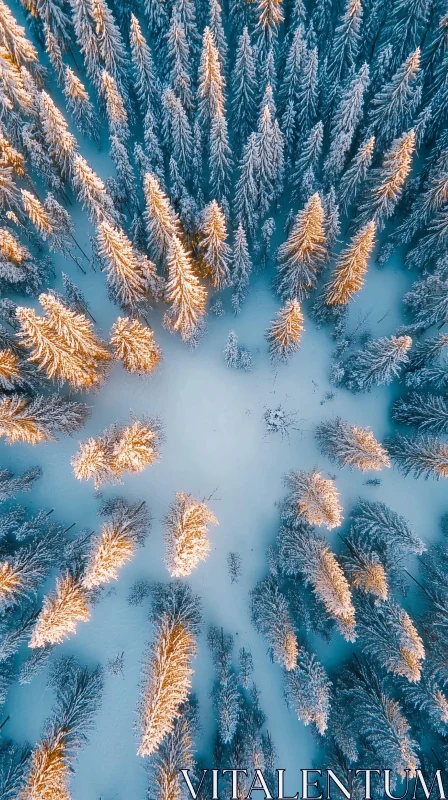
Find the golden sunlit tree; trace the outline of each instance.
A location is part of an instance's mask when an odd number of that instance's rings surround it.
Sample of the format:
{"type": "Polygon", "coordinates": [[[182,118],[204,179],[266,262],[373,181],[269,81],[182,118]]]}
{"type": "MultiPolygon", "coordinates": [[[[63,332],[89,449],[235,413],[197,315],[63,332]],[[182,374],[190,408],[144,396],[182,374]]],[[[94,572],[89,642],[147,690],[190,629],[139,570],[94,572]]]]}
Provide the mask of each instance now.
{"type": "Polygon", "coordinates": [[[85,405],[57,395],[46,396],[42,395],[32,396],[12,394],[3,398],[0,402],[0,435],[6,438],[8,444],[23,442],[34,445],[40,442],[54,440],[57,433],[69,434],[77,430],[84,425],[88,416],[88,409],[85,405]]]}
{"type": "Polygon", "coordinates": [[[23,207],[30,220],[44,239],[53,233],[54,228],[50,217],[41,202],[37,197],[27,190],[21,189],[23,207]]]}
{"type": "Polygon", "coordinates": [[[128,426],[122,427],[115,425],[108,429],[97,439],[90,438],[87,442],[81,443],[78,453],[71,459],[75,477],[79,480],[86,480],[93,479],[96,490],[103,483],[118,481],[125,472],[138,473],[142,471],[148,466],[159,460],[160,424],[157,420],[142,422],[136,420],[128,426]]]}
{"type": "Polygon", "coordinates": [[[364,276],[367,271],[367,264],[375,243],[376,223],[372,220],[360,230],[352,239],[349,245],[342,251],[337,260],[335,270],[330,280],[324,289],[325,301],[327,305],[346,305],[356,293],[360,290],[364,282],[364,276]]]}
{"type": "Polygon", "coordinates": [[[201,226],[202,237],[199,242],[207,275],[215,289],[223,289],[231,285],[231,280],[229,267],[231,252],[230,248],[226,241],[228,236],[226,226],[226,222],[224,214],[217,202],[214,200],[202,211],[201,226]]]}
{"type": "Polygon", "coordinates": [[[199,322],[205,313],[207,293],[205,288],[201,285],[193,270],[191,259],[180,240],[177,236],[173,235],[167,261],[169,273],[165,295],[165,299],[171,306],[164,319],[165,326],[173,332],[180,332],[182,339],[187,340],[191,338],[199,322]]]}
{"type": "Polygon", "coordinates": [[[97,385],[104,376],[112,355],[95,334],[92,324],[84,314],[73,311],[54,295],[49,293],[39,295],[39,300],[45,312],[45,317],[40,317],[31,309],[19,306],[15,312],[21,326],[18,335],[25,348],[32,350],[28,360],[37,365],[51,379],[68,382],[76,389],[87,389],[97,385]]]}
{"type": "Polygon", "coordinates": [[[0,606],[12,600],[20,590],[20,576],[14,566],[9,561],[0,562],[0,606]]]}
{"type": "Polygon", "coordinates": [[[179,491],[175,496],[175,500],[170,508],[165,519],[166,534],[165,538],[167,551],[165,561],[172,577],[183,577],[189,575],[201,560],[205,560],[210,550],[210,545],[207,533],[207,527],[209,523],[218,525],[218,521],[204,502],[197,502],[189,495],[179,491]]]}
{"type": "Polygon", "coordinates": [[[125,370],[130,373],[151,374],[162,360],[162,353],[159,345],[155,342],[153,332],[148,326],[141,324],[138,320],[127,317],[118,317],[112,328],[110,341],[115,358],[122,361],[125,370]]]}
{"type": "Polygon", "coordinates": [[[79,621],[87,621],[91,618],[87,605],[85,592],[79,579],[68,572],[61,577],[56,579],[56,589],[44,598],[42,609],[39,614],[29,642],[29,648],[36,648],[44,647],[50,644],[58,644],[75,632],[79,621]]]}
{"type": "Polygon", "coordinates": [[[304,327],[304,318],[298,299],[287,300],[283,307],[277,313],[276,318],[266,332],[266,338],[269,344],[269,351],[271,359],[276,360],[287,361],[289,357],[299,349],[300,341],[304,327]]]}
{"type": "Polygon", "coordinates": [[[290,491],[289,501],[294,512],[297,516],[303,516],[310,525],[325,526],[329,530],[342,524],[342,508],[339,503],[339,494],[332,480],[323,478],[320,472],[292,471],[287,477],[286,482],[290,491]]]}
{"type": "Polygon", "coordinates": [[[225,80],[221,72],[221,66],[220,55],[212,32],[209,27],[205,27],[203,37],[201,58],[199,70],[199,84],[198,88],[199,106],[199,119],[202,126],[210,127],[213,119],[218,116],[225,114],[224,94],[225,80]]]}
{"type": "Polygon", "coordinates": [[[99,248],[98,253],[105,265],[106,274],[109,291],[113,299],[126,310],[133,312],[147,305],[152,295],[159,300],[162,280],[157,276],[155,264],[145,255],[136,251],[131,242],[122,229],[115,227],[106,221],[98,225],[97,234],[99,248]]]}
{"type": "Polygon", "coordinates": [[[316,428],[316,437],[323,453],[333,460],[340,466],[356,467],[362,471],[373,470],[379,471],[384,467],[390,467],[390,459],[386,450],[375,438],[373,432],[369,429],[351,425],[338,417],[322,423],[316,428]]]}
{"type": "Polygon", "coordinates": [[[24,788],[19,796],[19,800],[70,800],[69,783],[71,775],[70,761],[68,757],[68,746],[66,736],[62,729],[56,729],[47,737],[37,743],[32,752],[28,773],[26,776],[24,788]]]}
{"type": "Polygon", "coordinates": [[[168,199],[161,187],[158,179],[152,173],[146,173],[144,177],[143,186],[146,207],[144,214],[149,247],[151,253],[156,260],[162,260],[166,258],[173,238],[181,236],[181,227],[177,216],[171,207],[168,199]]]}
{"type": "Polygon", "coordinates": [[[278,293],[284,300],[307,297],[316,286],[321,269],[327,257],[323,204],[319,193],[315,193],[307,202],[303,210],[297,214],[291,231],[286,241],[277,250],[278,274],[276,284],[278,293]]]}

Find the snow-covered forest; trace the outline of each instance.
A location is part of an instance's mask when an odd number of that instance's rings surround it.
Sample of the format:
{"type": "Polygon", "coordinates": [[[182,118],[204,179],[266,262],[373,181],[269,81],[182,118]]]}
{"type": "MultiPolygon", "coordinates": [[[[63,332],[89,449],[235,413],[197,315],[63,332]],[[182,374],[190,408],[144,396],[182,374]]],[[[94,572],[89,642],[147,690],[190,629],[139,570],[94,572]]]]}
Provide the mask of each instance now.
{"type": "MultiPolygon", "coordinates": [[[[299,769],[324,764],[346,777],[350,768],[389,767],[397,795],[420,768],[432,774],[448,760],[448,503],[448,67],[448,14],[442,0],[62,0],[0,1],[0,800],[183,800],[182,768],[199,777],[203,768],[261,768],[275,797],[275,769],[286,768],[286,789],[297,790],[299,769]]],[[[251,781],[240,774],[238,795],[246,798],[251,781]]],[[[355,781],[353,798],[363,796],[355,781]]]]}

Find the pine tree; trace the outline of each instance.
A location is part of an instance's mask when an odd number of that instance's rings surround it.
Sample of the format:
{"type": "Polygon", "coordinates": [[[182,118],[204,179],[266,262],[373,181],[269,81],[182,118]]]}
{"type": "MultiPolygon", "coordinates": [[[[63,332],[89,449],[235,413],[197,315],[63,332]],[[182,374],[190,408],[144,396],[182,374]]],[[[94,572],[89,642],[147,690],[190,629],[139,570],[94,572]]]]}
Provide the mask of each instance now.
{"type": "Polygon", "coordinates": [[[423,642],[409,615],[391,599],[378,604],[365,594],[360,603],[360,611],[358,625],[360,636],[360,644],[365,654],[373,658],[380,663],[382,667],[393,674],[402,676],[412,683],[419,682],[421,675],[422,663],[426,657],[423,642]]]}
{"type": "Polygon", "coordinates": [[[224,358],[226,365],[231,368],[238,368],[240,363],[240,349],[238,345],[238,338],[234,330],[229,332],[224,352],[224,358]]]}
{"type": "Polygon", "coordinates": [[[99,123],[93,105],[85,88],[82,83],[70,67],[65,67],[64,74],[64,93],[68,108],[74,119],[76,125],[82,135],[92,138],[95,143],[98,143],[99,132],[98,134],[99,123]]]}
{"type": "Polygon", "coordinates": [[[165,293],[165,299],[171,306],[164,318],[164,325],[173,332],[179,331],[183,340],[187,341],[191,338],[205,313],[207,293],[205,289],[200,283],[193,271],[191,259],[178,237],[173,234],[167,259],[168,271],[168,280],[165,293]]]}
{"type": "Polygon", "coordinates": [[[93,479],[96,490],[102,483],[118,481],[125,472],[133,474],[140,473],[148,466],[158,461],[160,457],[158,447],[160,440],[160,425],[157,420],[148,419],[141,422],[133,418],[130,425],[122,427],[116,425],[104,431],[102,435],[96,439],[90,438],[85,442],[81,442],[79,451],[71,460],[75,477],[79,480],[86,480],[93,479]]]}
{"type": "Polygon", "coordinates": [[[205,130],[209,130],[214,117],[219,114],[224,115],[225,111],[224,100],[225,79],[222,74],[220,57],[213,34],[208,26],[204,30],[198,85],[198,105],[199,121],[201,125],[205,130]]]}
{"type": "Polygon", "coordinates": [[[261,218],[267,214],[274,196],[275,196],[275,181],[277,177],[275,168],[274,147],[274,129],[272,119],[272,115],[268,105],[266,103],[263,107],[258,126],[257,139],[258,172],[257,176],[258,184],[258,193],[259,213],[261,218]]]}
{"type": "Polygon", "coordinates": [[[282,8],[282,0],[257,0],[257,15],[258,19],[256,29],[258,41],[258,46],[261,58],[267,54],[272,45],[275,45],[278,35],[278,29],[284,18],[282,8]]]}
{"type": "Polygon", "coordinates": [[[150,781],[150,792],[156,792],[159,800],[182,800],[181,769],[189,769],[191,774],[195,767],[193,752],[193,738],[198,725],[198,713],[196,704],[194,700],[194,696],[190,696],[189,700],[180,707],[180,715],[175,719],[172,730],[164,739],[157,750],[152,756],[149,769],[150,781]]]}
{"type": "Polygon", "coordinates": [[[240,176],[236,184],[235,191],[235,210],[237,218],[252,237],[254,235],[256,226],[258,213],[257,211],[259,194],[258,187],[259,153],[258,138],[256,133],[251,133],[244,148],[239,167],[240,176]]]}
{"type": "Polygon", "coordinates": [[[210,138],[209,168],[210,172],[210,183],[213,194],[221,204],[228,197],[230,189],[230,175],[232,164],[232,156],[228,138],[227,123],[223,114],[216,114],[212,120],[210,138]]]}
{"type": "Polygon", "coordinates": [[[351,522],[356,535],[360,536],[364,542],[369,542],[387,564],[388,568],[395,566],[409,555],[414,554],[421,555],[426,549],[424,543],[417,536],[406,520],[381,502],[371,502],[361,499],[351,516],[351,522]]]}
{"type": "Polygon", "coordinates": [[[187,585],[173,583],[168,587],[161,589],[155,603],[154,613],[156,620],[155,638],[150,650],[148,662],[143,674],[144,682],[139,710],[140,716],[141,737],[137,755],[150,756],[156,751],[167,735],[171,734],[183,703],[187,700],[191,684],[191,660],[196,654],[196,636],[200,622],[198,599],[192,595],[191,591],[187,585]]]}
{"type": "Polygon", "coordinates": [[[438,361],[448,347],[448,334],[441,333],[436,336],[430,337],[413,345],[409,355],[409,361],[407,367],[407,371],[414,371],[430,365],[438,361]]]}
{"type": "Polygon", "coordinates": [[[130,43],[133,69],[134,71],[134,86],[137,98],[142,115],[144,116],[149,108],[154,112],[157,107],[159,95],[159,88],[151,52],[150,48],[142,32],[140,24],[136,16],[131,12],[130,39],[130,43]]]}
{"type": "Polygon", "coordinates": [[[410,54],[404,63],[392,77],[389,83],[385,84],[372,99],[368,118],[369,130],[375,134],[379,145],[383,146],[399,135],[402,131],[407,129],[412,121],[419,97],[420,53],[420,47],[410,54]]]}
{"type": "Polygon", "coordinates": [[[62,177],[65,178],[70,176],[71,168],[71,162],[78,149],[77,143],[75,138],[68,130],[68,125],[62,114],[56,106],[48,93],[43,91],[40,95],[39,100],[39,113],[40,121],[46,142],[49,147],[49,154],[59,167],[62,177]]]}
{"type": "Polygon", "coordinates": [[[222,290],[231,284],[231,280],[229,267],[231,251],[226,241],[227,237],[226,222],[224,214],[217,202],[213,200],[203,211],[201,220],[200,229],[202,236],[199,243],[202,251],[202,255],[207,273],[214,287],[222,290]]]}
{"type": "Polygon", "coordinates": [[[218,733],[220,740],[223,744],[230,744],[237,732],[240,715],[241,702],[240,693],[238,689],[238,678],[232,667],[232,652],[234,641],[233,636],[227,635],[215,628],[210,628],[207,639],[218,676],[213,687],[212,696],[218,722],[218,733]]]}
{"type": "Polygon", "coordinates": [[[393,142],[389,150],[385,153],[381,167],[376,168],[371,171],[368,181],[360,203],[356,223],[361,226],[372,220],[376,222],[378,230],[382,230],[387,219],[392,215],[401,196],[404,184],[410,172],[412,159],[415,147],[415,131],[411,129],[410,133],[405,133],[393,142]]]}
{"type": "Polygon", "coordinates": [[[111,359],[110,353],[95,335],[92,324],[84,315],[70,310],[53,294],[40,294],[39,299],[45,313],[44,317],[38,317],[32,309],[21,307],[17,308],[16,315],[20,324],[19,337],[25,347],[31,350],[29,360],[38,365],[39,369],[45,372],[48,378],[60,381],[67,381],[75,388],[90,388],[98,384],[104,376],[108,363],[111,359]]]}
{"type": "Polygon", "coordinates": [[[256,111],[256,91],[257,93],[255,62],[247,25],[238,40],[231,82],[232,92],[232,127],[234,135],[239,143],[246,142],[248,137],[254,126],[256,111]]]}
{"type": "Polygon", "coordinates": [[[242,223],[240,221],[235,236],[232,255],[230,271],[231,277],[231,283],[233,287],[232,300],[232,307],[235,314],[240,313],[241,306],[247,295],[250,276],[252,269],[252,262],[249,254],[246,236],[242,223]]]}
{"type": "MultiPolygon", "coordinates": [[[[330,620],[334,620],[345,639],[350,642],[356,640],[355,613],[349,584],[339,563],[329,548],[326,540],[322,535],[316,534],[304,519],[296,519],[281,528],[278,538],[278,559],[281,570],[288,576],[302,575],[306,584],[311,584],[315,596],[322,605],[330,620]]],[[[291,504],[292,514],[297,515],[296,502],[300,473],[293,473],[291,478],[293,482],[290,486],[292,493],[288,499],[291,504]]],[[[331,495],[331,515],[334,516],[334,501],[331,495]]],[[[317,520],[322,516],[320,507],[317,511],[317,520]]],[[[321,503],[322,493],[320,487],[318,503],[321,503]]]]}
{"type": "Polygon", "coordinates": [[[298,719],[303,721],[305,725],[311,724],[315,726],[319,734],[323,736],[327,730],[330,710],[330,698],[331,684],[323,668],[314,655],[302,648],[299,654],[296,670],[285,674],[286,695],[289,702],[293,707],[298,719]]]}
{"type": "Polygon", "coordinates": [[[360,31],[363,14],[361,0],[347,0],[344,12],[335,30],[330,53],[328,59],[328,64],[325,79],[329,89],[327,97],[327,106],[330,110],[339,89],[356,64],[361,44],[360,31]]]}
{"type": "Polygon", "coordinates": [[[183,492],[177,492],[174,501],[165,518],[166,536],[165,534],[166,554],[165,562],[171,577],[184,577],[190,574],[201,561],[207,559],[210,549],[210,545],[207,534],[207,523],[218,524],[217,520],[204,502],[198,502],[189,495],[183,492]]]}
{"type": "Polygon", "coordinates": [[[18,475],[13,474],[7,469],[0,470],[0,502],[4,502],[15,497],[17,492],[30,492],[34,484],[42,475],[41,467],[33,467],[18,475]]]}
{"type": "Polygon", "coordinates": [[[269,350],[271,359],[278,360],[286,362],[292,354],[298,351],[303,330],[304,330],[303,323],[304,320],[300,305],[297,299],[287,300],[283,307],[278,311],[275,319],[266,333],[266,338],[269,344],[269,350]]]}
{"type": "Polygon", "coordinates": [[[408,336],[392,336],[370,341],[360,350],[351,355],[345,363],[344,383],[353,391],[369,391],[376,385],[390,384],[394,378],[398,376],[408,361],[408,353],[412,344],[412,339],[408,336]]]}
{"type": "Polygon", "coordinates": [[[320,158],[322,151],[324,129],[321,120],[312,128],[308,136],[299,149],[291,177],[292,191],[292,195],[294,199],[299,198],[306,201],[316,190],[320,158]]]}
{"type": "Polygon", "coordinates": [[[61,577],[56,579],[56,589],[44,598],[42,609],[39,614],[30,639],[29,647],[33,648],[42,647],[48,644],[55,644],[60,643],[72,633],[76,633],[77,623],[81,621],[89,621],[90,613],[86,603],[86,596],[78,578],[73,575],[68,571],[61,577]]]}
{"type": "MultiPolygon", "coordinates": [[[[96,30],[100,55],[102,61],[105,69],[115,81],[121,94],[126,102],[128,99],[128,76],[127,55],[120,31],[115,21],[112,13],[105,0],[96,0],[90,7],[90,11],[96,30]]],[[[97,84],[100,76],[96,74],[97,84]]]]}
{"type": "Polygon", "coordinates": [[[301,74],[297,91],[296,104],[297,102],[297,132],[300,140],[308,136],[311,129],[316,122],[318,109],[318,95],[319,91],[318,82],[318,50],[316,48],[305,52],[302,58],[302,65],[301,74]]]}
{"type": "Polygon", "coordinates": [[[171,89],[166,89],[162,97],[162,103],[165,114],[164,116],[166,133],[165,140],[167,148],[174,158],[178,165],[182,176],[185,180],[189,177],[191,164],[193,153],[193,137],[191,127],[185,110],[180,99],[176,97],[171,89]]]}
{"type": "Polygon", "coordinates": [[[342,508],[339,503],[339,495],[332,480],[323,478],[319,472],[292,471],[286,478],[286,483],[289,490],[288,501],[297,517],[303,516],[310,525],[324,525],[330,530],[341,525],[342,520],[342,508]]]}
{"type": "Polygon", "coordinates": [[[100,76],[100,87],[101,95],[105,103],[110,136],[116,136],[120,141],[125,142],[130,138],[130,133],[128,121],[128,115],[121,95],[117,84],[112,75],[107,72],[107,70],[102,70],[100,76]]]}
{"type": "Polygon", "coordinates": [[[375,138],[371,137],[361,144],[348,167],[342,176],[339,186],[339,200],[343,213],[347,213],[348,208],[355,201],[366,178],[372,161],[375,142],[375,138]]]}
{"type": "Polygon", "coordinates": [[[222,19],[222,9],[218,0],[209,0],[209,27],[215,42],[220,56],[221,66],[224,74],[226,71],[227,52],[228,50],[222,19]]]}
{"type": "Polygon", "coordinates": [[[167,39],[168,45],[168,55],[170,66],[170,84],[174,92],[179,98],[184,109],[188,112],[192,111],[194,104],[192,81],[190,73],[191,69],[190,62],[190,46],[189,41],[186,36],[185,29],[177,13],[173,13],[170,27],[167,39]]]}
{"type": "Polygon", "coordinates": [[[344,168],[346,158],[352,144],[358,126],[362,118],[364,99],[369,83],[369,66],[365,62],[358,73],[354,75],[342,92],[331,124],[330,139],[330,146],[327,158],[324,165],[324,173],[327,185],[339,177],[344,168]]]}
{"type": "Polygon", "coordinates": [[[138,320],[127,317],[118,317],[112,328],[110,341],[112,346],[115,358],[122,361],[125,370],[130,373],[135,373],[143,375],[152,373],[156,369],[162,358],[161,350],[155,341],[153,332],[150,328],[141,324],[138,320]]]}
{"type": "Polygon", "coordinates": [[[412,474],[416,477],[425,476],[425,478],[432,477],[439,479],[443,477],[448,477],[448,445],[443,441],[433,437],[422,435],[409,437],[398,434],[396,436],[388,438],[385,443],[392,460],[405,475],[412,474]]]}
{"type": "Polygon", "coordinates": [[[386,451],[375,438],[371,430],[367,428],[360,428],[355,425],[351,425],[337,416],[336,419],[321,423],[316,430],[316,437],[322,452],[341,467],[346,466],[351,467],[355,466],[362,471],[373,470],[380,470],[384,467],[390,467],[390,460],[386,451]]]}
{"type": "Polygon", "coordinates": [[[161,293],[161,279],[157,276],[155,265],[144,255],[135,250],[123,230],[114,227],[108,223],[104,222],[98,226],[98,252],[105,265],[106,276],[110,295],[123,309],[128,310],[132,313],[148,304],[151,295],[158,299],[161,293]]]}
{"type": "Polygon", "coordinates": [[[31,70],[37,77],[41,68],[38,62],[38,54],[35,48],[32,44],[26,37],[24,28],[18,24],[12,13],[6,4],[2,1],[0,4],[0,33],[1,43],[16,64],[20,66],[24,66],[31,70]]]}
{"type": "Polygon", "coordinates": [[[118,223],[118,216],[111,199],[107,192],[103,182],[82,156],[76,155],[73,160],[72,165],[72,176],[73,184],[78,200],[87,211],[89,217],[92,223],[96,224],[106,221],[118,223]]]}
{"type": "Polygon", "coordinates": [[[355,234],[347,247],[338,256],[334,272],[324,289],[325,303],[330,306],[335,305],[346,305],[362,287],[367,269],[367,264],[375,243],[376,223],[371,221],[355,234]]]}
{"type": "Polygon", "coordinates": [[[427,431],[436,434],[444,434],[448,432],[448,406],[447,402],[443,396],[428,394],[422,395],[415,392],[395,401],[392,411],[392,418],[398,423],[411,425],[423,433],[427,431]]]}
{"type": "Polygon", "coordinates": [[[111,511],[110,518],[102,527],[100,534],[92,540],[82,578],[82,586],[89,591],[113,580],[118,580],[118,571],[134,556],[136,547],[142,544],[148,531],[150,523],[148,514],[144,502],[131,504],[127,501],[119,498],[113,501],[110,510],[106,504],[106,512],[111,511]]]}
{"type": "Polygon", "coordinates": [[[56,395],[49,397],[37,394],[34,398],[13,394],[3,398],[0,403],[0,436],[5,437],[8,443],[12,444],[18,441],[34,444],[55,439],[57,434],[69,434],[80,429],[85,423],[89,413],[87,408],[84,404],[68,400],[63,397],[56,395]]]}
{"type": "MultiPolygon", "coordinates": [[[[282,84],[279,93],[279,110],[282,117],[283,125],[285,129],[285,122],[287,118],[288,108],[291,107],[293,120],[292,127],[292,133],[294,138],[296,133],[296,127],[295,122],[299,92],[299,88],[302,75],[302,70],[306,49],[306,45],[304,37],[304,26],[299,24],[294,30],[286,57],[282,84]]],[[[288,143],[292,145],[295,139],[287,137],[288,143]]]]}
{"type": "Polygon", "coordinates": [[[421,41],[427,26],[430,9],[430,5],[427,0],[412,0],[408,4],[399,0],[390,11],[386,18],[381,38],[382,43],[390,41],[393,45],[391,69],[395,69],[398,64],[402,63],[406,55],[414,50],[421,41]]]}
{"type": "Polygon", "coordinates": [[[144,177],[144,191],[146,206],[144,214],[147,232],[149,248],[157,260],[166,259],[173,240],[180,235],[180,226],[177,216],[172,209],[168,199],[163,191],[157,178],[152,173],[147,173],[144,177]]]}
{"type": "Polygon", "coordinates": [[[278,293],[284,300],[306,297],[316,286],[320,271],[326,257],[326,248],[324,228],[324,213],[320,196],[317,192],[308,201],[302,211],[297,214],[293,227],[286,241],[279,248],[277,254],[278,268],[278,275],[276,283],[278,293]]]}
{"type": "Polygon", "coordinates": [[[287,603],[274,578],[271,576],[258,584],[251,594],[253,620],[256,626],[265,637],[268,642],[276,661],[288,671],[296,670],[299,647],[287,603]]]}

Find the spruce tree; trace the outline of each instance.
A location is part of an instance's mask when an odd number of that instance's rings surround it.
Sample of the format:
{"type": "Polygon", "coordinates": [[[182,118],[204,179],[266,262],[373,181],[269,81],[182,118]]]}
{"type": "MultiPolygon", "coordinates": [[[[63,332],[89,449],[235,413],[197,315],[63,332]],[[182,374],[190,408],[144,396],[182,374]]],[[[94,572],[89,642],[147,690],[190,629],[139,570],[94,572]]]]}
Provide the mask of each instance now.
{"type": "Polygon", "coordinates": [[[415,392],[395,401],[392,411],[392,417],[396,422],[409,425],[422,432],[430,432],[436,434],[446,434],[448,431],[448,404],[445,398],[439,395],[425,394],[423,395],[415,392]]]}
{"type": "Polygon", "coordinates": [[[345,363],[344,382],[351,391],[369,391],[376,385],[390,384],[408,362],[408,353],[412,344],[412,339],[408,336],[391,336],[370,341],[362,348],[349,357],[345,363]]]}
{"type": "Polygon", "coordinates": [[[376,228],[375,222],[370,222],[355,234],[348,246],[342,250],[336,262],[335,270],[329,281],[324,288],[325,304],[330,305],[346,305],[361,288],[364,282],[364,276],[367,271],[367,263],[374,247],[376,228]]]}
{"type": "Polygon", "coordinates": [[[235,314],[240,313],[242,304],[247,296],[250,277],[252,269],[252,262],[249,253],[246,236],[242,223],[239,222],[234,241],[230,267],[231,283],[233,287],[232,300],[232,307],[235,314]]]}
{"type": "Polygon", "coordinates": [[[239,166],[239,177],[236,183],[235,190],[235,209],[236,215],[250,235],[253,236],[255,232],[258,215],[258,200],[259,196],[258,183],[259,157],[259,148],[258,137],[256,133],[251,133],[245,145],[239,166]]]}
{"type": "Polygon", "coordinates": [[[372,162],[375,143],[375,138],[371,137],[360,145],[349,165],[342,176],[339,185],[339,201],[344,214],[348,212],[347,211],[357,198],[362,188],[372,162]]]}
{"type": "Polygon", "coordinates": [[[231,251],[227,241],[227,234],[225,217],[217,202],[213,200],[203,211],[201,220],[200,229],[202,235],[199,243],[206,270],[214,287],[218,289],[223,289],[231,284],[231,279],[229,266],[231,251]]]}
{"type": "Polygon", "coordinates": [[[320,271],[326,258],[326,247],[324,227],[324,213],[320,196],[317,192],[309,200],[302,211],[297,214],[293,227],[286,241],[279,248],[277,253],[278,271],[276,286],[278,294],[284,299],[302,298],[307,296],[316,286],[320,271]]]}
{"type": "Polygon", "coordinates": [[[269,344],[269,349],[271,360],[278,360],[286,362],[292,354],[298,351],[303,330],[303,314],[297,299],[293,299],[287,301],[283,307],[278,311],[275,319],[269,328],[266,332],[266,338],[269,344]]]}
{"type": "Polygon", "coordinates": [[[329,53],[325,78],[328,89],[328,94],[326,100],[326,106],[330,111],[340,88],[349,74],[356,65],[361,43],[360,33],[363,13],[361,0],[347,0],[344,12],[335,30],[331,49],[329,53]]]}
{"type": "Polygon", "coordinates": [[[369,68],[366,62],[348,83],[341,96],[331,123],[330,140],[330,148],[324,166],[324,174],[327,186],[339,177],[344,168],[346,158],[352,144],[359,123],[362,117],[364,100],[369,81],[369,68]]]}
{"type": "Polygon", "coordinates": [[[420,70],[420,48],[416,48],[415,52],[411,53],[404,63],[392,77],[390,81],[383,86],[372,99],[368,117],[369,131],[375,135],[379,145],[383,146],[397,137],[402,131],[407,129],[412,121],[419,95],[418,91],[420,70]]]}
{"type": "Polygon", "coordinates": [[[231,81],[232,93],[232,128],[234,135],[239,143],[244,143],[253,129],[255,118],[257,85],[254,55],[247,27],[245,27],[238,41],[231,81]]]}
{"type": "Polygon", "coordinates": [[[140,24],[135,15],[131,13],[130,40],[132,62],[134,73],[134,85],[135,91],[142,115],[144,116],[149,108],[154,112],[157,108],[157,103],[159,96],[159,88],[151,52],[150,48],[142,32],[140,24]]]}

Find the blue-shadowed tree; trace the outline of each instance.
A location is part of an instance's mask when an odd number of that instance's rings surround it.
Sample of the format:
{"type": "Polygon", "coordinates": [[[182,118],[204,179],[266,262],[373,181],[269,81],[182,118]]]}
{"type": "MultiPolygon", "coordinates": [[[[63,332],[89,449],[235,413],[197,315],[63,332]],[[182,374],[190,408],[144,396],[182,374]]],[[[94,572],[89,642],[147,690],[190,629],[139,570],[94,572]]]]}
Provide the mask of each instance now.
{"type": "Polygon", "coordinates": [[[238,41],[237,46],[231,81],[232,93],[231,103],[232,107],[232,129],[234,136],[239,143],[244,143],[253,129],[256,115],[256,104],[257,84],[255,60],[247,27],[245,27],[238,41]]]}
{"type": "Polygon", "coordinates": [[[249,253],[246,236],[243,225],[240,221],[235,234],[231,260],[230,273],[233,290],[232,297],[232,307],[235,314],[240,313],[242,305],[248,293],[249,282],[252,269],[252,262],[249,253]]]}

